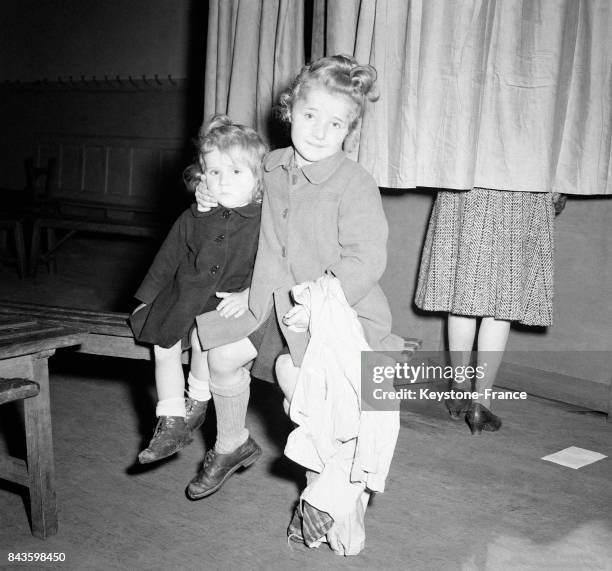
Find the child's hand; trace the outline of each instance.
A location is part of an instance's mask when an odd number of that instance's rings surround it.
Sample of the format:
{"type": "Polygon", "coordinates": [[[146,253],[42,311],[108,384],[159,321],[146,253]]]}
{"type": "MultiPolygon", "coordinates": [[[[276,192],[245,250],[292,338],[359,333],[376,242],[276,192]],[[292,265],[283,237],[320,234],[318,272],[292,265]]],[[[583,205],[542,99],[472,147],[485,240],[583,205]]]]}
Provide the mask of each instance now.
{"type": "Polygon", "coordinates": [[[282,321],[291,331],[298,332],[304,332],[308,330],[310,319],[309,311],[302,305],[296,305],[284,315],[282,321]]]}
{"type": "Polygon", "coordinates": [[[206,212],[218,205],[217,201],[213,195],[209,192],[206,182],[205,176],[203,173],[198,176],[199,181],[196,187],[195,193],[196,201],[198,205],[197,209],[201,212],[206,212]]]}
{"type": "Polygon", "coordinates": [[[147,304],[146,303],[142,303],[136,307],[132,312],[131,314],[132,316],[136,314],[139,311],[145,307],[146,307],[147,304]]]}
{"type": "Polygon", "coordinates": [[[231,317],[238,318],[246,312],[248,308],[249,288],[248,288],[240,292],[231,293],[225,292],[217,292],[216,297],[223,299],[216,308],[222,317],[228,318],[231,317]]]}

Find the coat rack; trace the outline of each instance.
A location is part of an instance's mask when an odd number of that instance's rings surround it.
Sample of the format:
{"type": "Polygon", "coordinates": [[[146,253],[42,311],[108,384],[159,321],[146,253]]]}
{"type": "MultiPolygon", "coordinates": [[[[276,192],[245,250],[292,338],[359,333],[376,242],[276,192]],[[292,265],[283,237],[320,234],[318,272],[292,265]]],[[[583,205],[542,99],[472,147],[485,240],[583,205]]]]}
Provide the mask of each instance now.
{"type": "Polygon", "coordinates": [[[157,74],[151,77],[142,74],[138,76],[129,75],[125,78],[118,75],[111,77],[107,75],[100,77],[93,75],[88,77],[84,75],[77,77],[70,75],[66,77],[59,76],[54,80],[50,80],[46,77],[35,81],[5,80],[0,85],[6,88],[29,90],[69,90],[88,91],[92,90],[111,91],[165,91],[181,89],[188,83],[188,79],[174,79],[170,73],[164,76],[157,74]]]}

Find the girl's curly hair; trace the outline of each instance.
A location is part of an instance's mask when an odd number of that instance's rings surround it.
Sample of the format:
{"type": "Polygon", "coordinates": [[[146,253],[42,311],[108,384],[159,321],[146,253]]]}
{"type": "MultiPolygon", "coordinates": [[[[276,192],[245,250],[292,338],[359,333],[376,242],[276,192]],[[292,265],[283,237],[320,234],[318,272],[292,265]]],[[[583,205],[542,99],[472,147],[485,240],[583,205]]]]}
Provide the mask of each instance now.
{"type": "Polygon", "coordinates": [[[338,55],[323,57],[308,65],[304,66],[288,88],[281,94],[277,111],[279,118],[287,123],[291,123],[291,110],[296,102],[308,89],[316,86],[325,88],[331,92],[341,94],[349,98],[354,104],[354,113],[349,125],[349,134],[353,131],[359,123],[365,110],[366,101],[376,101],[379,96],[375,86],[377,75],[375,68],[368,64],[361,65],[352,56],[338,55]]]}

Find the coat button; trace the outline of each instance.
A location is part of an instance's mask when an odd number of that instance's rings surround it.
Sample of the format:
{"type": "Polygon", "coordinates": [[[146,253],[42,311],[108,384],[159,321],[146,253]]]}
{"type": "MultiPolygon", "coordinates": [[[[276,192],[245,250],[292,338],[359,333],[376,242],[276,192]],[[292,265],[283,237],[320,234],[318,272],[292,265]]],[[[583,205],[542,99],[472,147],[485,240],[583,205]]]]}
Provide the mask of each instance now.
{"type": "Polygon", "coordinates": [[[281,214],[282,218],[287,218],[288,213],[288,209],[285,208],[282,212],[281,214]]]}
{"type": "Polygon", "coordinates": [[[218,265],[214,265],[210,267],[210,270],[209,270],[212,275],[215,275],[218,271],[220,268],[220,266],[218,265]]]}
{"type": "Polygon", "coordinates": [[[226,219],[230,217],[231,213],[232,212],[228,210],[224,210],[222,214],[222,217],[226,219]]]}
{"type": "Polygon", "coordinates": [[[221,234],[217,236],[214,241],[217,243],[222,243],[224,241],[225,237],[225,235],[223,234],[221,234]]]}
{"type": "Polygon", "coordinates": [[[282,249],[281,254],[282,252],[282,257],[286,257],[287,252],[286,251],[286,247],[283,246],[282,249]]]}

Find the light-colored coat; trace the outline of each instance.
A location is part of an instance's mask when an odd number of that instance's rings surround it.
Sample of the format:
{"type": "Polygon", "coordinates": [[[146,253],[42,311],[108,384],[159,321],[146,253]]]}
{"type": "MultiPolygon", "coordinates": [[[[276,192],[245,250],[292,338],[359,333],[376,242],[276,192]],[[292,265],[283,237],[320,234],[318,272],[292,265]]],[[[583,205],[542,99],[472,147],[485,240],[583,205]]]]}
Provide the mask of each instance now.
{"type": "Polygon", "coordinates": [[[348,302],[356,312],[363,327],[367,343],[375,350],[402,350],[404,341],[391,333],[391,314],[387,300],[378,283],[385,269],[388,228],[378,188],[373,178],[358,164],[341,152],[321,161],[299,168],[295,166],[293,147],[272,151],[264,160],[265,186],[258,250],[249,299],[249,310],[242,318],[225,320],[211,313],[198,318],[200,337],[205,348],[221,345],[243,338],[263,323],[274,306],[295,363],[299,365],[308,341],[308,335],[289,331],[282,325],[281,318],[292,305],[290,290],[292,286],[330,274],[340,281],[348,302]]]}

